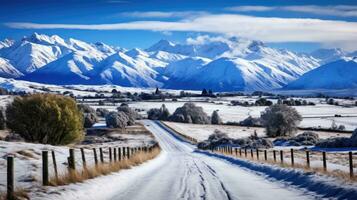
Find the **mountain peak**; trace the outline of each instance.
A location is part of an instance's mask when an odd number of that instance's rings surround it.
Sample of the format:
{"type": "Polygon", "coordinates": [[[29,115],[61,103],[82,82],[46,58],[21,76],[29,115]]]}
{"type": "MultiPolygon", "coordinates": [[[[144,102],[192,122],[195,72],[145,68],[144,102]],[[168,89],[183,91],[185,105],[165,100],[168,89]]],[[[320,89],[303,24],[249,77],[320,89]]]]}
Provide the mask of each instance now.
{"type": "Polygon", "coordinates": [[[167,40],[162,39],[147,49],[145,50],[150,51],[156,51],[161,50],[166,51],[170,49],[176,45],[171,42],[167,40]]]}
{"type": "Polygon", "coordinates": [[[132,57],[136,57],[140,55],[147,57],[149,56],[147,53],[142,50],[138,48],[134,48],[126,52],[125,53],[125,54],[130,56],[132,57]]]}

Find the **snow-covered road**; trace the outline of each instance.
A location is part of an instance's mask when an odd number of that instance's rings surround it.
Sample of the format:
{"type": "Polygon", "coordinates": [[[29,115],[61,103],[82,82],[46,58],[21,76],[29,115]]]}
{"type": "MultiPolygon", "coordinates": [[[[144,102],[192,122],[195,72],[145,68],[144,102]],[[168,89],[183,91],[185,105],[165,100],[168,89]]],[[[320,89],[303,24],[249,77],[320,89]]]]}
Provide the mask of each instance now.
{"type": "MultiPolygon", "coordinates": [[[[160,144],[162,149],[161,155],[149,165],[143,166],[142,173],[135,174],[130,181],[116,188],[115,192],[110,199],[117,200],[126,199],[139,200],[143,199],[148,200],[194,199],[210,199],[214,200],[235,199],[240,199],[245,200],[250,199],[255,200],[262,199],[267,200],[272,199],[276,200],[281,199],[287,200],[292,199],[312,199],[317,197],[305,191],[290,187],[286,184],[281,183],[268,180],[263,177],[224,160],[195,151],[195,147],[175,137],[166,129],[161,124],[151,121],[145,121],[143,122],[154,135],[160,144]]],[[[140,166],[135,171],[141,171],[140,166]]]]}

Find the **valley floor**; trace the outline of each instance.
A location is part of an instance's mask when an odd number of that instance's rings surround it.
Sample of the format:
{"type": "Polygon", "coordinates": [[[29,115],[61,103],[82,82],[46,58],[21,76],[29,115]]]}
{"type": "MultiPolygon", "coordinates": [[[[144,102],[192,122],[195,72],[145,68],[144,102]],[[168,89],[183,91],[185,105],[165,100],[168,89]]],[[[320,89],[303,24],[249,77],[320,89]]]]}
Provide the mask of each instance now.
{"type": "Polygon", "coordinates": [[[164,200],[173,199],[248,199],[262,199],[266,200],[273,199],[318,199],[329,198],[354,199],[357,195],[357,185],[343,184],[318,175],[306,174],[301,171],[275,168],[260,164],[256,164],[234,158],[199,151],[192,145],[181,140],[159,123],[145,120],[144,124],[154,135],[162,148],[162,152],[157,158],[137,167],[107,176],[100,177],[80,184],[68,185],[56,190],[61,192],[50,191],[40,196],[33,194],[35,199],[110,199],[114,200],[125,199],[131,199],[135,200],[146,199],[164,200]]]}

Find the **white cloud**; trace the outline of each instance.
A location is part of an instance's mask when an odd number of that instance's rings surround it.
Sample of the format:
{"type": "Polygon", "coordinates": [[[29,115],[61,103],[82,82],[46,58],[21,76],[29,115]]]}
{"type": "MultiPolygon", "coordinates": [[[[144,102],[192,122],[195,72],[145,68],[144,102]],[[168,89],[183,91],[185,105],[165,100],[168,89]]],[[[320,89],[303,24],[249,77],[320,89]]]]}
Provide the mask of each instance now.
{"type": "Polygon", "coordinates": [[[192,18],[184,19],[177,21],[139,21],[111,24],[94,24],[90,25],[76,24],[48,24],[26,23],[6,23],[7,27],[22,29],[74,29],[97,30],[138,30],[167,31],[172,32],[179,31],[217,33],[236,36],[268,42],[318,42],[324,44],[338,44],[340,48],[344,45],[357,42],[357,23],[337,20],[327,20],[303,18],[288,18],[266,17],[258,17],[234,14],[208,14],[192,18]]]}
{"type": "Polygon", "coordinates": [[[196,17],[202,15],[208,14],[207,12],[201,11],[181,11],[171,12],[153,11],[144,12],[140,11],[136,11],[134,12],[127,12],[119,13],[118,15],[120,16],[138,18],[181,18],[196,17]]]}
{"type": "Polygon", "coordinates": [[[243,12],[258,11],[268,11],[276,9],[274,8],[276,7],[260,6],[236,6],[234,7],[227,7],[226,10],[235,11],[243,12]]]}
{"type": "Polygon", "coordinates": [[[227,10],[241,12],[248,12],[252,11],[259,12],[276,10],[297,12],[308,13],[318,15],[340,16],[341,17],[357,17],[357,6],[351,5],[334,5],[326,6],[308,5],[305,5],[301,6],[249,6],[243,6],[229,7],[225,9],[227,10]]]}

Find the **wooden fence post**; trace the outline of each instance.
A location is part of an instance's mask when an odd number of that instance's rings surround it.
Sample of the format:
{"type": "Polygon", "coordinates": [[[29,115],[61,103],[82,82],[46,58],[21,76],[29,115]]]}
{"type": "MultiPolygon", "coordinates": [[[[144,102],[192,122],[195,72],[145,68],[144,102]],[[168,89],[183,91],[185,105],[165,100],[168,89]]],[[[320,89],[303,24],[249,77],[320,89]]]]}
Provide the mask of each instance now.
{"type": "Polygon", "coordinates": [[[83,148],[80,148],[81,153],[82,161],[83,168],[86,168],[86,162],[85,153],[83,148]]]}
{"type": "Polygon", "coordinates": [[[113,154],[114,160],[115,163],[117,160],[117,148],[115,146],[113,150],[114,152],[114,156],[113,154]]]}
{"type": "Polygon", "coordinates": [[[49,181],[48,164],[48,151],[42,151],[42,181],[44,186],[45,186],[49,185],[49,181]]]}
{"type": "Polygon", "coordinates": [[[267,160],[267,150],[265,148],[264,152],[264,156],[266,162],[267,160]]]}
{"type": "Polygon", "coordinates": [[[96,149],[94,147],[93,149],[94,157],[95,165],[98,165],[98,161],[96,149]]]}
{"type": "Polygon", "coordinates": [[[353,155],[351,151],[349,153],[349,163],[350,173],[350,177],[353,178],[354,177],[353,166],[353,155]]]}
{"type": "Polygon", "coordinates": [[[131,155],[130,154],[130,147],[126,147],[127,149],[126,148],[127,155],[127,159],[129,159],[131,155]]]}
{"type": "Polygon", "coordinates": [[[307,167],[310,168],[310,157],[308,149],[306,152],[306,159],[307,167]]]}
{"type": "Polygon", "coordinates": [[[52,149],[51,155],[52,153],[52,160],[54,168],[55,176],[57,180],[58,178],[58,172],[56,159],[55,154],[55,153],[52,149]]]}
{"type": "Polygon", "coordinates": [[[14,157],[12,156],[8,156],[7,159],[7,199],[9,200],[13,200],[15,199],[14,194],[14,157]]]}
{"type": "Polygon", "coordinates": [[[280,150],[280,158],[282,164],[284,161],[283,154],[283,150],[280,150]]]}
{"type": "Polygon", "coordinates": [[[70,153],[69,160],[69,167],[71,170],[75,170],[75,158],[74,149],[69,149],[69,155],[70,153]]]}
{"type": "Polygon", "coordinates": [[[240,158],[242,156],[242,152],[241,148],[239,148],[239,152],[240,158]]]}
{"type": "Polygon", "coordinates": [[[124,159],[128,158],[125,156],[127,156],[126,153],[126,147],[122,147],[124,148],[121,150],[123,150],[123,154],[121,155],[123,155],[123,159],[124,159]]]}
{"type": "Polygon", "coordinates": [[[238,154],[238,148],[235,148],[235,155],[237,158],[238,154]]]}
{"type": "Polygon", "coordinates": [[[251,150],[251,158],[255,157],[253,155],[253,149],[249,149],[251,150]]]}
{"type": "Polygon", "coordinates": [[[122,157],[121,151],[121,147],[119,147],[118,150],[118,161],[121,161],[122,157]]]}
{"type": "Polygon", "coordinates": [[[256,152],[257,160],[259,160],[259,149],[257,147],[256,152]]]}
{"type": "Polygon", "coordinates": [[[322,152],[323,160],[323,168],[325,172],[327,169],[326,156],[326,152],[324,151],[322,152]]]}
{"type": "Polygon", "coordinates": [[[109,161],[112,162],[112,149],[113,148],[109,147],[109,161]]]}
{"type": "Polygon", "coordinates": [[[294,150],[292,149],[290,149],[291,153],[291,163],[293,167],[294,165],[294,150]]]}
{"type": "Polygon", "coordinates": [[[104,162],[103,149],[101,148],[99,148],[100,152],[100,157],[101,163],[105,163],[104,162]]]}
{"type": "Polygon", "coordinates": [[[276,150],[273,150],[273,154],[274,162],[276,162],[276,150]]]}
{"type": "Polygon", "coordinates": [[[247,157],[247,148],[243,149],[245,150],[245,157],[247,157]]]}

